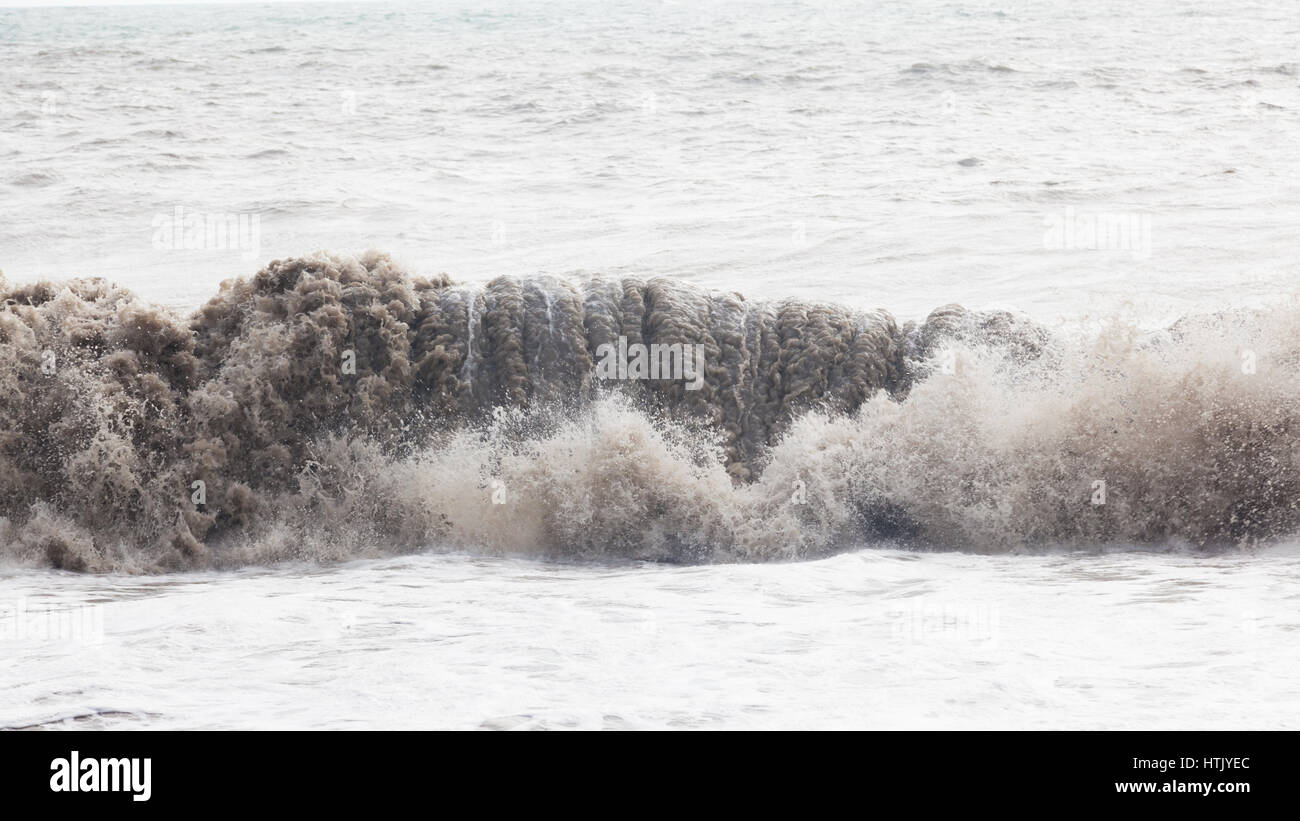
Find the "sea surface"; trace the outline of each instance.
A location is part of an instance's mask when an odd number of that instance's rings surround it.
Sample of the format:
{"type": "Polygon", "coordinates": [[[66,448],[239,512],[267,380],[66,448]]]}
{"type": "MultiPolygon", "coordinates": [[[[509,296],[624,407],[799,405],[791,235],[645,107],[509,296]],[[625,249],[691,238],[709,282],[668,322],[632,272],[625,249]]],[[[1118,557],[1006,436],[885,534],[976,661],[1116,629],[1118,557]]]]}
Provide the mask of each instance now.
{"type": "MultiPolygon", "coordinates": [[[[708,2],[453,2],[0,9],[0,266],[9,284],[102,275],[180,313],[200,307],[225,279],[251,275],[274,258],[383,250],[412,272],[479,284],[499,275],[667,277],[752,298],[822,300],[917,320],[944,303],[1017,310],[1052,329],[1160,328],[1187,314],[1294,305],[1300,272],[1300,3],[1273,2],[708,2]],[[192,217],[233,227],[224,237],[180,231],[192,217]]],[[[523,558],[433,543],[417,555],[162,574],[76,573],[18,564],[0,567],[0,728],[1300,728],[1300,542],[1285,533],[1265,543],[1207,553],[1176,544],[1025,545],[1010,555],[958,543],[936,552],[868,542],[817,560],[688,564],[523,558]]]]}

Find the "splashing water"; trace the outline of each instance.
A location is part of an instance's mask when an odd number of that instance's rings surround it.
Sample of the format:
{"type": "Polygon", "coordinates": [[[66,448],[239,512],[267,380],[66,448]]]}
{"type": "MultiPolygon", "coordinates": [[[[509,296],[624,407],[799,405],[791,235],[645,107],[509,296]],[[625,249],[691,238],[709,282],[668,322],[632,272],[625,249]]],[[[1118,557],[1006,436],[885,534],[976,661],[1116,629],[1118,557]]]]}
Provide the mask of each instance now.
{"type": "Polygon", "coordinates": [[[794,300],[756,303],[662,279],[498,278],[479,289],[408,276],[381,253],[356,258],[322,255],[273,263],[253,277],[226,282],[218,295],[185,320],[100,279],[6,287],[0,332],[4,355],[1,540],[7,556],[66,569],[145,571],[402,553],[438,545],[494,553],[702,562],[816,557],[882,538],[905,546],[997,552],[1115,543],[1208,548],[1248,544],[1295,532],[1300,515],[1296,409],[1300,403],[1300,339],[1293,305],[1188,318],[1155,335],[1115,326],[1094,337],[1049,333],[1021,316],[946,307],[900,327],[890,315],[794,300]],[[600,379],[601,355],[633,346],[704,352],[699,391],[664,368],[658,379],[600,379]]]}

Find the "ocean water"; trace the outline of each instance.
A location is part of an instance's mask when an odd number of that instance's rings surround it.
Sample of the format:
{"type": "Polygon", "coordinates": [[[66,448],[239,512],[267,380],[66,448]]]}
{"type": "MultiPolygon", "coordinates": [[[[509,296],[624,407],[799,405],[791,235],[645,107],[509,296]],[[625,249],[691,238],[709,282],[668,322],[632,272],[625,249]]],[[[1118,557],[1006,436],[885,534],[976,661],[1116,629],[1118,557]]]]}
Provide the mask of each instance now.
{"type": "Polygon", "coordinates": [[[1226,729],[1294,727],[1297,718],[1295,581],[1300,553],[1294,546],[1265,554],[1214,559],[1126,554],[992,557],[866,549],[817,562],[679,567],[565,565],[455,555],[163,578],[9,575],[5,588],[29,602],[31,629],[5,658],[4,725],[77,728],[439,728],[478,729],[804,728],[955,729],[995,728],[1226,729]],[[41,632],[61,618],[84,627],[53,643],[41,632]]]}
{"type": "MultiPolygon", "coordinates": [[[[398,524],[333,543],[289,520],[226,553],[172,567],[123,551],[64,495],[47,497],[57,509],[1,520],[0,623],[0,727],[911,728],[1294,728],[1300,724],[1296,516],[1300,194],[1300,8],[1294,3],[998,3],[439,3],[0,9],[0,263],[9,287],[101,275],[132,291],[102,315],[121,319],[145,302],[184,315],[276,258],[383,251],[404,271],[466,283],[437,297],[464,318],[460,375],[477,405],[491,404],[502,379],[473,344],[496,275],[516,276],[545,307],[545,333],[520,332],[530,383],[540,393],[565,338],[555,323],[565,283],[654,277],[761,300],[888,310],[901,326],[946,303],[1018,311],[1062,341],[1034,365],[978,346],[958,348],[954,381],[922,380],[901,404],[867,403],[844,419],[802,414],[774,452],[735,457],[758,481],[733,487],[721,467],[623,404],[601,402],[592,418],[555,434],[457,439],[415,458],[361,471],[367,503],[318,517],[342,532],[356,519],[398,524]],[[912,540],[876,522],[864,532],[845,502],[864,486],[907,515],[912,540]],[[216,242],[170,229],[193,216],[234,226],[216,242]],[[1228,312],[1155,349],[1151,345],[1177,318],[1228,312]],[[483,484],[501,474],[523,512],[498,510],[483,484]],[[775,510],[801,481],[816,512],[792,517],[775,510]],[[673,552],[695,527],[707,551],[684,565],[673,552]],[[1111,479],[1108,505],[1088,504],[1096,476],[1111,479]]],[[[285,374],[273,368],[280,326],[270,322],[197,353],[204,379],[245,399],[285,374]]],[[[49,300],[41,317],[64,329],[87,318],[76,300],[49,300]]],[[[6,461],[5,493],[47,493],[6,461]]],[[[94,505],[114,511],[122,484],[96,478],[94,505]]],[[[228,316],[253,316],[259,302],[234,291],[228,316]]],[[[113,394],[80,380],[88,394],[86,416],[113,394]]],[[[204,436],[249,436],[207,420],[204,436]]],[[[132,321],[156,335],[185,325],[132,321]]]]}

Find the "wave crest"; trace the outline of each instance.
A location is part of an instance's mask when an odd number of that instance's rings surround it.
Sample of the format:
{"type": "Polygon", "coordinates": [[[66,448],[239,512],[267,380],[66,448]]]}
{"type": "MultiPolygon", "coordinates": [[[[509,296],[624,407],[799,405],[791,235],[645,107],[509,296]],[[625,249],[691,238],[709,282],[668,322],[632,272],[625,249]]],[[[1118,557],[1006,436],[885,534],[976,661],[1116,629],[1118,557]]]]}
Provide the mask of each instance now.
{"type": "Polygon", "coordinates": [[[252,277],[232,280],[189,318],[157,307],[101,279],[0,287],[0,556],[70,570],[147,572],[301,559],[330,560],[446,546],[481,551],[684,561],[764,560],[813,556],[880,539],[917,546],[999,551],[1105,544],[1239,545],[1296,532],[1300,505],[1300,343],[1295,306],[1185,319],[1161,334],[1142,335],[1118,323],[1093,337],[1052,334],[1022,316],[944,306],[920,323],[898,324],[888,313],[792,300],[757,302],[660,279],[499,278],[479,288],[406,274],[382,253],[355,258],[324,255],[274,262],[252,277]],[[598,352],[622,345],[700,345],[706,367],[697,391],[680,379],[597,379],[598,352]]]}

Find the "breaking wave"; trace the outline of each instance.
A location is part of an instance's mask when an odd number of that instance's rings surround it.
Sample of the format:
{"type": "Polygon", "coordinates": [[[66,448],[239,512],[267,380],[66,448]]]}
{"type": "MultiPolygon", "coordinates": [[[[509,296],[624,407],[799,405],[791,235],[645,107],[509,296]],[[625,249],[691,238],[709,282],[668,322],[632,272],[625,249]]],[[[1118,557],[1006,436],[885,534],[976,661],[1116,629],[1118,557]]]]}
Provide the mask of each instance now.
{"type": "Polygon", "coordinates": [[[1094,335],[1051,333],[1019,315],[944,306],[920,323],[899,324],[889,314],[793,300],[756,302],[663,279],[499,278],[480,287],[408,276],[383,254],[355,258],[325,255],[275,262],[251,278],[232,280],[190,317],[180,317],[102,279],[0,286],[0,556],[14,562],[81,571],[152,572],[306,559],[324,561],[438,548],[567,557],[705,562],[805,558],[878,541],[915,547],[1001,552],[1118,544],[1204,548],[1247,545],[1296,532],[1300,519],[1300,315],[1294,304],[1185,319],[1162,332],[1143,334],[1118,322],[1094,335]],[[702,346],[703,376],[693,390],[686,379],[602,379],[602,359],[620,346],[702,346]]]}

